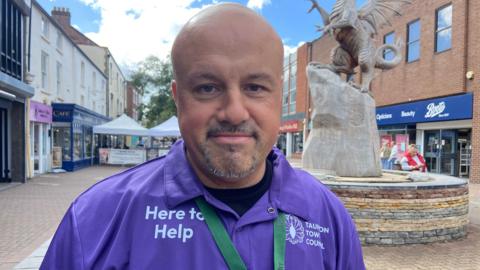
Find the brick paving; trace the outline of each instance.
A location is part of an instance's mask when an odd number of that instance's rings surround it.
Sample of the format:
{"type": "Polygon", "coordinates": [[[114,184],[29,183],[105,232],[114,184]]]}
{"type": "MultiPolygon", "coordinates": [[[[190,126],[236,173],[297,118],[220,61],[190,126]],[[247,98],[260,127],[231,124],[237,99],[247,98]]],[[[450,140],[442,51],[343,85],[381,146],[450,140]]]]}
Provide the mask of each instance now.
{"type": "Polygon", "coordinates": [[[105,177],[125,169],[125,167],[94,167],[71,173],[49,174],[39,176],[30,180],[25,184],[16,186],[0,191],[0,269],[11,269],[52,236],[65,212],[74,198],[91,185],[105,177]]]}
{"type": "MultiPolygon", "coordinates": [[[[37,249],[43,245],[53,234],[61,218],[71,202],[77,195],[94,183],[105,177],[125,169],[120,167],[93,167],[72,173],[56,174],[49,174],[37,177],[31,180],[26,184],[0,191],[0,254],[0,269],[11,269],[37,249]]],[[[376,246],[368,246],[364,247],[365,262],[369,270],[380,269],[385,270],[389,269],[402,270],[429,269],[480,270],[480,184],[470,185],[470,205],[468,235],[466,239],[453,242],[392,247],[376,246]]]]}

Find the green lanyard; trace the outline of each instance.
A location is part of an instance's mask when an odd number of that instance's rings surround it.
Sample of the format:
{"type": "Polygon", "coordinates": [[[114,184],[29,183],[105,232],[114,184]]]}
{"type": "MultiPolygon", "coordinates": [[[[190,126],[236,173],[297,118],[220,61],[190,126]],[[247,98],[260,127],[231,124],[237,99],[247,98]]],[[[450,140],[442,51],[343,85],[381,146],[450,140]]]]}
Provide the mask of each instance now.
{"type": "MultiPolygon", "coordinates": [[[[247,270],[246,266],[232,242],[227,232],[220,219],[213,208],[213,207],[208,204],[203,197],[199,197],[194,200],[202,213],[209,229],[230,270],[247,270]]],[[[286,236],[285,223],[285,214],[280,212],[274,223],[274,270],[284,270],[286,236]]]]}

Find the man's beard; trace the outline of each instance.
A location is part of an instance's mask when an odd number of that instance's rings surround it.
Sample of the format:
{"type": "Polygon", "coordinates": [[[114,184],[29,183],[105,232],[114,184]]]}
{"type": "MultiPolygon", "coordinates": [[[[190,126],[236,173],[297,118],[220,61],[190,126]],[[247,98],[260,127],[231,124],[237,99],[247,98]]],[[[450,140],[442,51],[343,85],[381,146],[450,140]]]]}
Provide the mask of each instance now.
{"type": "Polygon", "coordinates": [[[223,123],[209,129],[207,133],[207,141],[201,144],[200,148],[205,160],[206,169],[213,175],[233,182],[239,179],[241,179],[253,173],[261,162],[261,151],[264,147],[259,138],[256,129],[245,123],[234,126],[227,123],[223,123]],[[255,144],[250,153],[244,153],[245,149],[243,146],[235,145],[218,145],[209,143],[209,139],[217,133],[224,133],[222,132],[237,133],[245,133],[251,135],[255,142],[255,144]],[[219,151],[219,153],[215,153],[215,151],[219,151]]]}

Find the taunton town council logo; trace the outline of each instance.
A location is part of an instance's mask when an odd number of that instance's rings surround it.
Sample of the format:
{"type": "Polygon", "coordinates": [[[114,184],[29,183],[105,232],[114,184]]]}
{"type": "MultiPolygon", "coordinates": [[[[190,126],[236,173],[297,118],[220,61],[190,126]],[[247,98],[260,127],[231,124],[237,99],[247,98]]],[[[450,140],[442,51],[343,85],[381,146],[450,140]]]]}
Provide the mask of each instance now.
{"type": "Polygon", "coordinates": [[[295,216],[291,215],[286,215],[286,239],[292,244],[303,243],[304,235],[304,228],[301,221],[295,216]]]}

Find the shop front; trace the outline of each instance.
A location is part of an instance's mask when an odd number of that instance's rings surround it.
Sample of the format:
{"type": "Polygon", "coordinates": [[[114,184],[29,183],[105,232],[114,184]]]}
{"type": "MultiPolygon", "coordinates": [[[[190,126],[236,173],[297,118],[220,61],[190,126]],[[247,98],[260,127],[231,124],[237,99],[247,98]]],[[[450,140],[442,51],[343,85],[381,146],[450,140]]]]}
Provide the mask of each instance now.
{"type": "Polygon", "coordinates": [[[280,128],[280,132],[277,141],[277,147],[282,150],[284,154],[288,157],[297,158],[301,158],[302,153],[303,149],[303,122],[300,120],[290,120],[282,122],[280,128]]]}
{"type": "Polygon", "coordinates": [[[92,159],[96,158],[94,148],[92,147],[93,141],[93,126],[102,124],[109,121],[110,119],[102,115],[75,104],[68,104],[52,103],[53,113],[53,121],[52,125],[53,141],[53,152],[54,152],[52,164],[56,167],[60,167],[65,170],[72,171],[92,165],[92,159]]]}
{"type": "Polygon", "coordinates": [[[34,88],[21,81],[8,76],[0,71],[0,182],[26,182],[27,177],[26,166],[26,123],[27,119],[26,114],[28,98],[32,97],[34,93],[34,88]]]}
{"type": "Polygon", "coordinates": [[[41,174],[51,170],[51,135],[52,111],[52,107],[47,105],[30,100],[30,161],[31,167],[30,175],[37,174],[41,174]]]}
{"type": "Polygon", "coordinates": [[[381,139],[384,142],[390,140],[399,148],[400,156],[408,144],[416,144],[424,156],[430,172],[463,177],[469,177],[471,163],[472,135],[473,97],[472,92],[460,95],[452,96],[377,108],[377,122],[381,139]]]}

